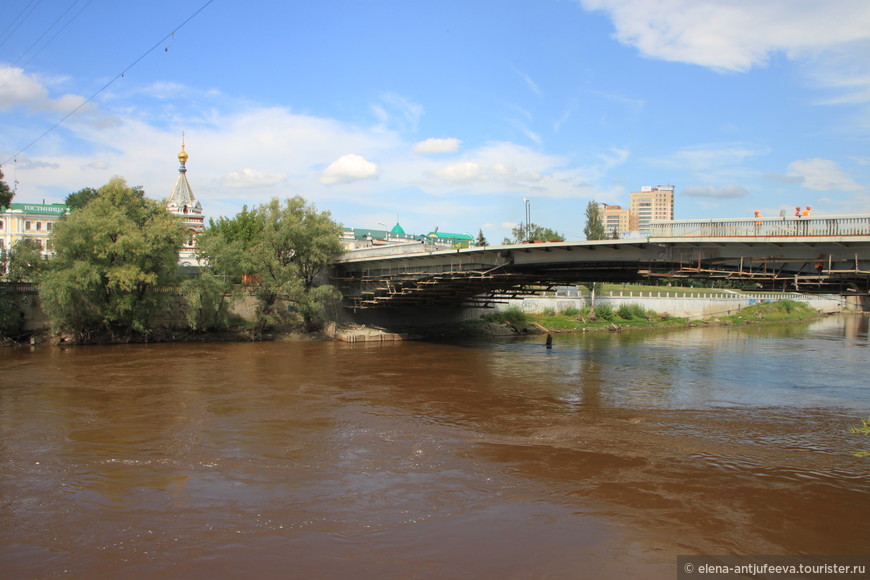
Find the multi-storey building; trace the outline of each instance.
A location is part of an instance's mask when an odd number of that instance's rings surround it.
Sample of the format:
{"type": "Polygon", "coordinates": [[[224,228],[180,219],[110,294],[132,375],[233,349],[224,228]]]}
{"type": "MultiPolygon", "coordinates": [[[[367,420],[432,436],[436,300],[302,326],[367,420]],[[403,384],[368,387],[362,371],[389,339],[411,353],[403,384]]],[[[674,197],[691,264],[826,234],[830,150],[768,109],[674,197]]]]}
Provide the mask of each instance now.
{"type": "Polygon", "coordinates": [[[630,192],[630,230],[643,232],[647,230],[649,222],[653,221],[674,219],[674,186],[669,185],[656,187],[648,186],[642,187],[640,192],[630,192]]]}
{"type": "Polygon", "coordinates": [[[24,239],[34,239],[42,249],[43,255],[48,257],[51,253],[51,246],[49,242],[54,223],[69,212],[68,206],[61,204],[45,204],[11,203],[9,207],[0,214],[0,254],[5,255],[18,242],[24,239]]]}
{"type": "Polygon", "coordinates": [[[600,207],[602,220],[608,238],[616,237],[630,230],[630,209],[622,207],[618,205],[609,205],[601,202],[600,207]]]}

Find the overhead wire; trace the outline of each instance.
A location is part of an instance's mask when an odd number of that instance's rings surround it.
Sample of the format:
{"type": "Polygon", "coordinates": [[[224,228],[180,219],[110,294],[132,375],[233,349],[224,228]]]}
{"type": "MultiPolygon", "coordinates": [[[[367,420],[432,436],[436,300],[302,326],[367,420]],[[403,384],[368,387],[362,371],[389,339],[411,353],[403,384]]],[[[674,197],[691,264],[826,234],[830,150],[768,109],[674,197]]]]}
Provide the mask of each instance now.
{"type": "Polygon", "coordinates": [[[0,48],[4,45],[28,18],[39,4],[41,0],[31,0],[28,5],[24,7],[20,13],[13,19],[0,35],[0,48]]]}
{"type": "MultiPolygon", "coordinates": [[[[54,39],[74,21],[90,4],[92,0],[89,0],[68,20],[37,50],[32,54],[28,55],[62,20],[81,0],[75,0],[42,34],[39,38],[35,41],[19,56],[17,60],[10,65],[9,71],[14,67],[19,65],[23,68],[53,42],[54,39]]],[[[11,71],[3,81],[0,86],[4,86],[8,83],[11,76],[11,71]]]]}
{"type": "Polygon", "coordinates": [[[0,165],[3,165],[16,158],[53,131],[94,99],[134,67],[147,56],[163,44],[168,39],[174,36],[176,32],[183,27],[211,4],[215,0],[207,0],[204,4],[182,22],[170,32],[163,37],[156,43],[137,58],[118,74],[85,100],[45,131],[17,152],[9,157],[4,161],[0,165]]]}

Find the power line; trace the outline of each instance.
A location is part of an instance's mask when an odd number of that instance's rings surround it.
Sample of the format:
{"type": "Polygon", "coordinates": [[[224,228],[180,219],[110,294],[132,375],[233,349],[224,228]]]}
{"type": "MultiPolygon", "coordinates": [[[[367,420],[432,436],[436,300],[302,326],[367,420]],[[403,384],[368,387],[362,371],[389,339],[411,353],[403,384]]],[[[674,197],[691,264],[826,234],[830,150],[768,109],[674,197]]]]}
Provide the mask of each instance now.
{"type": "Polygon", "coordinates": [[[12,20],[0,36],[4,36],[0,42],[0,48],[4,45],[27,19],[39,4],[41,0],[31,0],[27,6],[12,20]]]}
{"type": "Polygon", "coordinates": [[[142,60],[157,48],[211,4],[215,0],[207,0],[202,6],[169,33],[162,38],[155,44],[141,55],[91,96],[76,107],[53,125],[16,153],[5,160],[0,165],[5,164],[14,159],[20,155],[58,127],[104,91],[116,81],[121,78],[130,70],[142,60]]]}

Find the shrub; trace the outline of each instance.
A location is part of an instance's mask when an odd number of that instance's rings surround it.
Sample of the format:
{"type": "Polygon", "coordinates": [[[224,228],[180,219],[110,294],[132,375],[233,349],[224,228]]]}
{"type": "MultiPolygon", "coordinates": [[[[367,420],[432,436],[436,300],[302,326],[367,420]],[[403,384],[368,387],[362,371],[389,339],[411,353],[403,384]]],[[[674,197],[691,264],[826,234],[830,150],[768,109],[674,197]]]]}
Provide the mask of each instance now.
{"type": "Polygon", "coordinates": [[[642,319],[646,319],[648,315],[644,307],[638,304],[622,304],[617,311],[617,316],[625,320],[642,319]]]}
{"type": "Polygon", "coordinates": [[[542,313],[544,316],[551,317],[555,316],[556,314],[555,310],[552,308],[545,308],[542,313]]]}
{"type": "Polygon", "coordinates": [[[569,317],[574,317],[578,316],[581,312],[579,308],[573,307],[569,307],[562,311],[562,314],[569,317]]]}
{"type": "Polygon", "coordinates": [[[528,317],[522,309],[516,306],[512,306],[504,310],[485,315],[483,318],[484,321],[493,323],[508,324],[519,327],[528,324],[528,317]]]}
{"type": "Polygon", "coordinates": [[[594,310],[596,318],[607,321],[612,321],[614,317],[614,311],[612,306],[609,302],[597,305],[594,310]]]}

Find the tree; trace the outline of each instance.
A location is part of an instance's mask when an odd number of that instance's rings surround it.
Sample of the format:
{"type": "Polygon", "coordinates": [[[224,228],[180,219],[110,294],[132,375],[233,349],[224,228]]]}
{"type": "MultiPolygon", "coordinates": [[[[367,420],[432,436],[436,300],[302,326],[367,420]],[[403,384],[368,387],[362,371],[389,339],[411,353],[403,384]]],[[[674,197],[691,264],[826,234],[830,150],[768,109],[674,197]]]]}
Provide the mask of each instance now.
{"type": "Polygon", "coordinates": [[[114,338],[129,338],[136,334],[148,336],[156,327],[158,318],[165,313],[172,293],[166,291],[177,282],[177,253],[182,243],[183,233],[179,220],[157,202],[145,198],[142,188],[128,186],[122,178],[116,177],[98,190],[97,196],[82,208],[56,223],[52,235],[55,254],[48,269],[40,278],[40,298],[55,330],[70,333],[78,341],[87,341],[96,334],[108,333],[114,338]]]}
{"type": "Polygon", "coordinates": [[[329,212],[319,212],[298,195],[282,203],[275,199],[250,211],[246,208],[233,219],[224,219],[210,223],[210,227],[199,238],[201,255],[216,273],[242,278],[248,283],[257,303],[255,332],[259,333],[283,320],[282,302],[288,303],[300,313],[307,329],[312,329],[323,315],[324,307],[340,298],[338,291],[330,285],[320,283],[320,273],[344,250],[339,240],[343,228],[332,220],[329,212]]]}
{"type": "Polygon", "coordinates": [[[479,233],[476,241],[476,245],[478,246],[485,247],[489,245],[489,244],[486,238],[483,233],[482,229],[479,229],[479,233]]]}
{"type": "Polygon", "coordinates": [[[24,238],[15,243],[9,251],[8,266],[8,279],[11,281],[35,280],[46,264],[46,260],[42,257],[42,248],[40,244],[37,240],[30,238],[24,238]]]}
{"type": "MultiPolygon", "coordinates": [[[[606,231],[599,205],[595,200],[591,200],[587,205],[586,212],[586,224],[584,228],[584,233],[587,240],[601,240],[606,239],[606,231]]],[[[590,305],[594,308],[595,295],[600,292],[601,286],[601,282],[589,282],[582,284],[590,290],[590,305]]]]}
{"type": "Polygon", "coordinates": [[[72,210],[77,210],[82,208],[98,196],[98,190],[89,187],[85,187],[78,191],[68,194],[65,200],[65,204],[72,210]]]}
{"type": "Polygon", "coordinates": [[[584,228],[584,233],[587,240],[601,240],[606,239],[606,230],[599,204],[594,199],[587,204],[586,213],[586,224],[584,228]]]}
{"type": "Polygon", "coordinates": [[[512,229],[513,239],[505,238],[503,244],[517,244],[529,241],[565,241],[565,236],[554,230],[533,224],[526,225],[520,224],[512,229]]]}
{"type": "Polygon", "coordinates": [[[2,167],[0,167],[0,211],[3,211],[9,207],[14,196],[14,191],[12,191],[7,183],[3,179],[4,175],[2,171],[2,167]]]}

